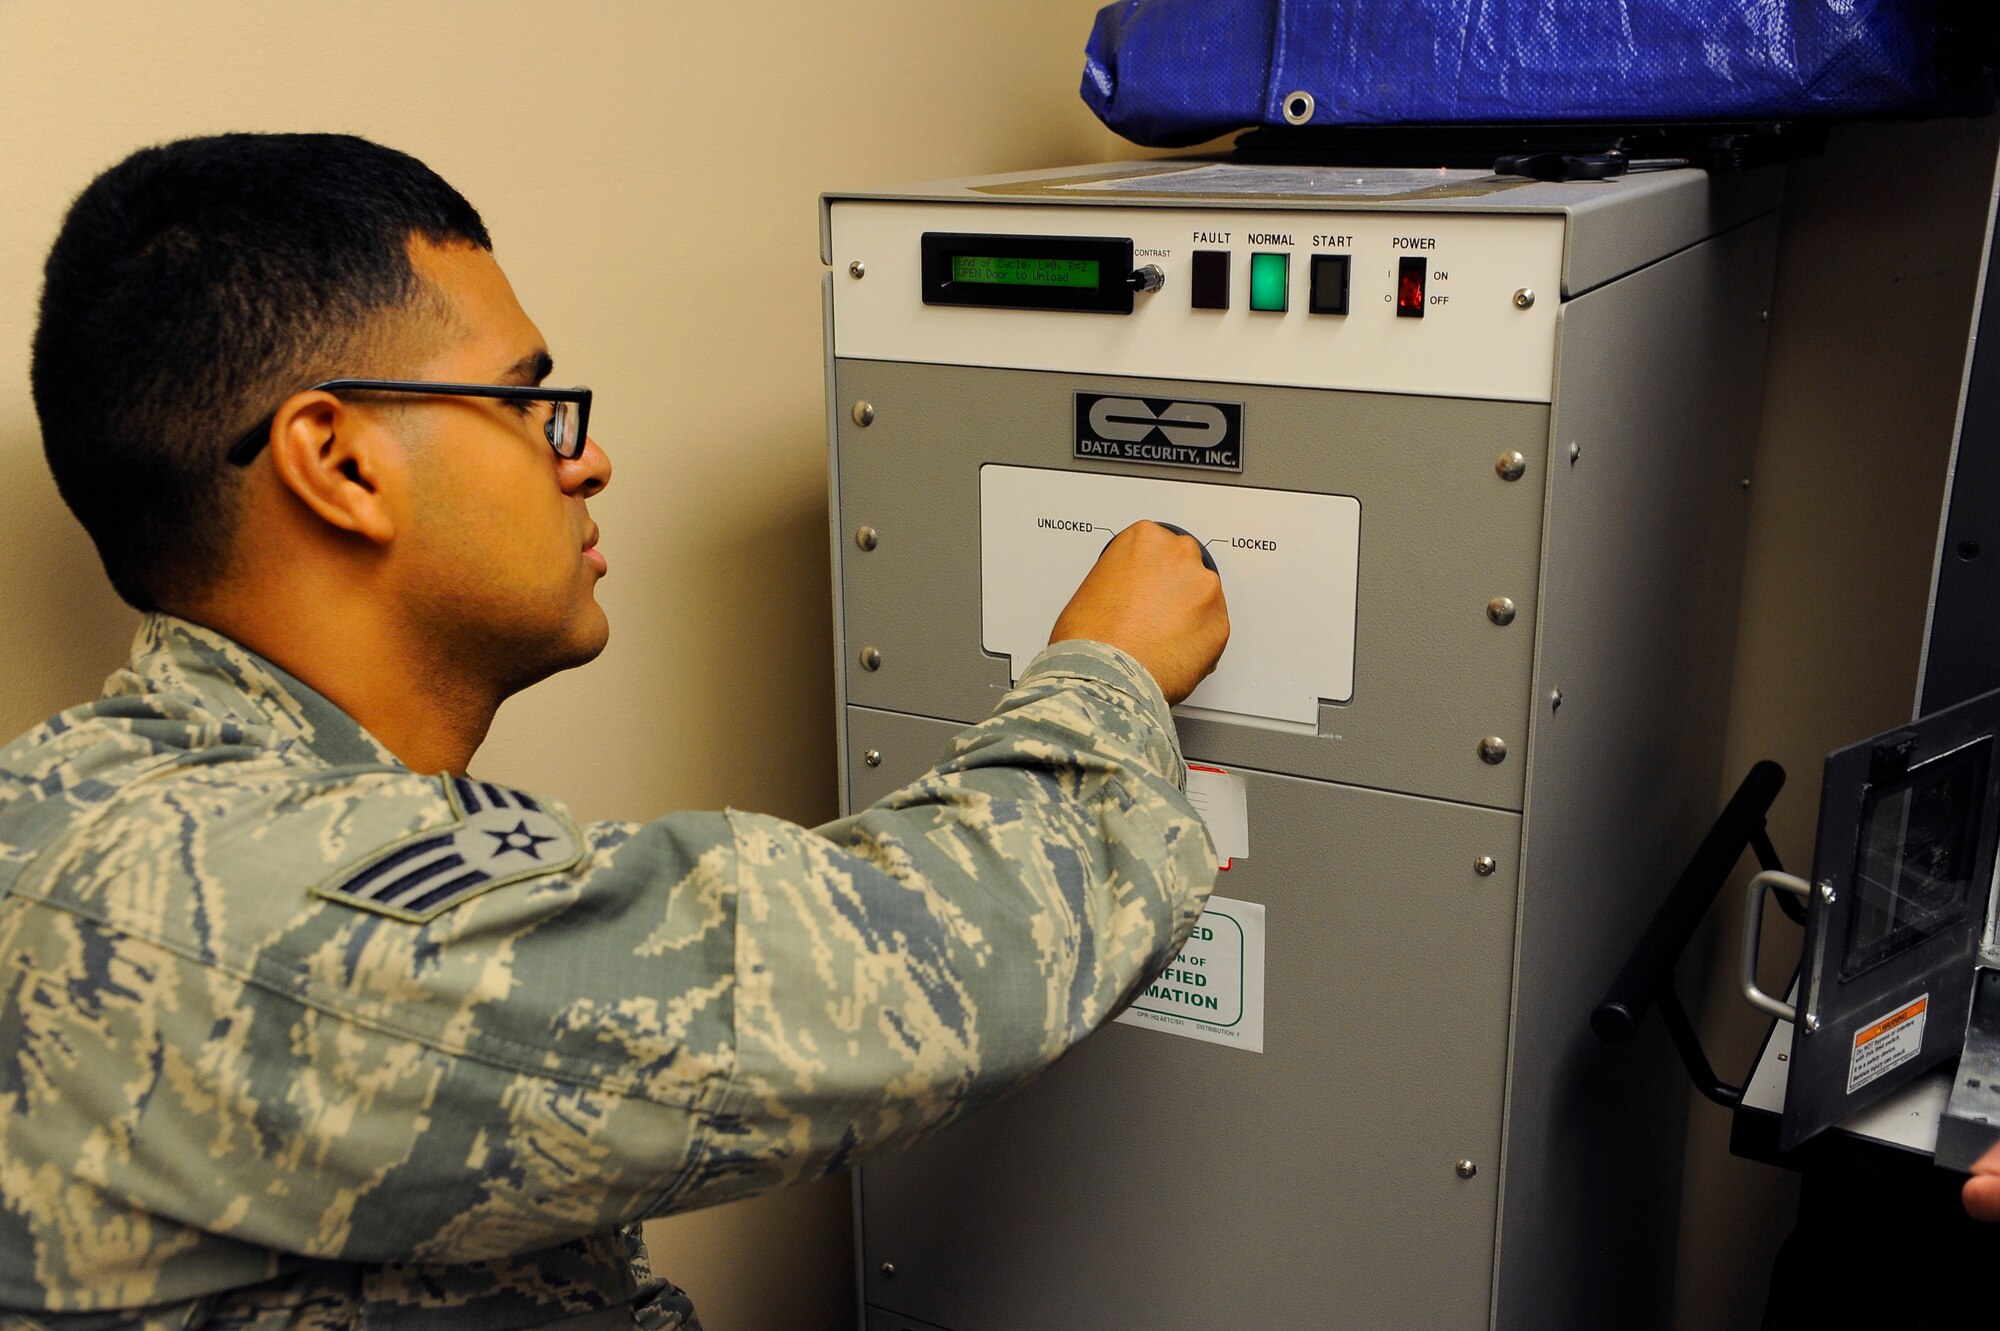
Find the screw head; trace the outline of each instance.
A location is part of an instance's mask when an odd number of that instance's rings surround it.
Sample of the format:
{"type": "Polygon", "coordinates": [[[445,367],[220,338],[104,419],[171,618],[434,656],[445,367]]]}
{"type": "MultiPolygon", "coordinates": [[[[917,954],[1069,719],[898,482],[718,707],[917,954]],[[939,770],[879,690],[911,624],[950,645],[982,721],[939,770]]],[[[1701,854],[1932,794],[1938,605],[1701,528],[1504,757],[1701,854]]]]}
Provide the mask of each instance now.
{"type": "Polygon", "coordinates": [[[858,528],[855,533],[855,540],[858,547],[864,551],[872,551],[877,548],[879,540],[879,533],[874,527],[864,525],[858,528]]]}
{"type": "Polygon", "coordinates": [[[896,1273],[896,1269],[893,1263],[883,1262],[880,1268],[881,1275],[886,1279],[893,1279],[896,1273]]]}
{"type": "Polygon", "coordinates": [[[1489,855],[1479,855],[1474,862],[1474,871],[1478,876],[1485,877],[1493,875],[1497,870],[1497,860],[1489,855]]]}
{"type": "Polygon", "coordinates": [[[879,749],[870,748],[863,753],[863,760],[865,765],[871,768],[878,767],[882,760],[882,755],[879,749]]]}
{"type": "Polygon", "coordinates": [[[849,263],[848,270],[851,277],[858,280],[864,277],[866,272],[866,266],[862,261],[856,260],[849,263]]]}
{"type": "Polygon", "coordinates": [[[1567,451],[1568,459],[1572,468],[1580,458],[1580,447],[1577,442],[1571,441],[1568,446],[1567,451]]]}
{"type": "Polygon", "coordinates": [[[1804,1020],[1804,1028],[1807,1033],[1813,1033],[1819,1031],[1821,1024],[1820,1018],[1815,1014],[1808,1013],[1804,1020]]]}
{"type": "Polygon", "coordinates": [[[1501,454],[1495,461],[1495,472],[1505,481],[1511,482],[1516,481],[1524,475],[1526,467],[1526,459],[1518,450],[1501,454]]]}
{"type": "Polygon", "coordinates": [[[1476,1176],[1478,1169],[1476,1163],[1469,1159],[1462,1159],[1456,1162],[1455,1171],[1458,1177],[1462,1179],[1470,1179],[1476,1176]]]}
{"type": "Polygon", "coordinates": [[[1534,305],[1536,297],[1535,292],[1530,288],[1520,288],[1513,295],[1513,304],[1517,309],[1526,310],[1534,305]]]}
{"type": "Polygon", "coordinates": [[[1509,625],[1515,620],[1517,611],[1515,603],[1510,597],[1498,596],[1487,602],[1486,615],[1493,624],[1503,627],[1509,625]]]}
{"type": "Polygon", "coordinates": [[[860,664],[868,671],[877,671],[881,667],[882,661],[881,653],[875,647],[864,647],[859,654],[860,664]]]}
{"type": "Polygon", "coordinates": [[[1478,743],[1478,753],[1481,760],[1489,765],[1497,765],[1503,762],[1507,755],[1507,745],[1500,736],[1485,736],[1478,743]]]}
{"type": "Polygon", "coordinates": [[[875,418],[875,409],[870,402],[863,400],[855,402],[851,414],[852,418],[857,425],[863,427],[869,426],[875,418]]]}
{"type": "Polygon", "coordinates": [[[1818,885],[1818,892],[1823,904],[1833,905],[1837,898],[1835,890],[1830,880],[1822,880],[1818,885]]]}
{"type": "Polygon", "coordinates": [[[1559,710],[1564,700],[1563,692],[1558,688],[1551,690],[1550,697],[1550,705],[1551,711],[1559,710]]]}

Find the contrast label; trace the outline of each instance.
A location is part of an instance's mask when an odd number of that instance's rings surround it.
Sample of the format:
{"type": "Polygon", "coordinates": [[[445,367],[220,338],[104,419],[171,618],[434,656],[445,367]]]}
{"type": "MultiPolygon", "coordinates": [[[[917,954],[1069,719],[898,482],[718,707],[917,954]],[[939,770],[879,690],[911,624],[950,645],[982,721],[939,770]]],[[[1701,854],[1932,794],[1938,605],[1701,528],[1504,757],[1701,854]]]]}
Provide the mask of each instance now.
{"type": "Polygon", "coordinates": [[[1235,403],[1136,397],[1090,393],[1075,394],[1074,457],[1239,472],[1243,469],[1242,405],[1235,403]]]}
{"type": "Polygon", "coordinates": [[[1207,827],[1223,871],[1228,871],[1236,860],[1248,859],[1249,848],[1246,789],[1242,778],[1221,768],[1204,764],[1188,763],[1187,768],[1186,795],[1207,827]]]}
{"type": "Polygon", "coordinates": [[[1259,904],[1212,896],[1184,947],[1164,971],[1116,1021],[1146,1026],[1171,1034],[1259,1053],[1263,1052],[1265,908],[1259,904]]]}
{"type": "Polygon", "coordinates": [[[1361,506],[1349,496],[988,464],[980,472],[982,644],[987,652],[1010,656],[1015,680],[1047,643],[1058,616],[1111,539],[1127,525],[1144,518],[1180,527],[1202,543],[1218,570],[1232,623],[1228,649],[1214,673],[1186,700],[1185,708],[1284,723],[1308,732],[1316,728],[1321,700],[1348,701],[1354,692],[1356,602],[1361,506]]]}
{"type": "Polygon", "coordinates": [[[1898,1067],[1916,1058],[1921,1051],[1929,997],[1927,993],[1859,1029],[1854,1036],[1846,1092],[1850,1095],[1898,1067]]]}

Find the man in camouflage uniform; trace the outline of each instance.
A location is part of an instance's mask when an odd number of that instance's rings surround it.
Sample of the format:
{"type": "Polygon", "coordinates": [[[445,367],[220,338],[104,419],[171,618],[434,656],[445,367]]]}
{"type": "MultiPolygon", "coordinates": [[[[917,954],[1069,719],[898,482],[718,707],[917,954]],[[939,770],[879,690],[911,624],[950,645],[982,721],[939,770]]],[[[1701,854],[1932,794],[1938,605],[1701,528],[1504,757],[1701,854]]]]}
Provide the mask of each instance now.
{"type": "Polygon", "coordinates": [[[558,803],[463,775],[502,698],[601,649],[607,628],[592,589],[606,569],[584,503],[609,480],[609,463],[585,431],[587,398],[540,387],[551,359],[494,262],[476,212],[419,162],[358,140],[325,136],[227,136],[146,150],[106,173],[76,202],[50,257],[35,351],[35,395],[51,466],[122,595],[147,612],[130,660],[96,700],[43,723],[0,753],[0,1327],[694,1328],[686,1298],[648,1271],[637,1221],[824,1175],[933,1131],[1033,1075],[1111,1015],[1178,950],[1215,871],[1166,709],[1211,670],[1228,631],[1219,588],[1192,541],[1144,523],[1118,536],[1059,621],[1050,647],[988,721],[961,734],[932,773],[857,816],[814,830],[735,811],[577,825],[558,803]],[[399,389],[326,382],[355,374],[407,377],[399,389]]]}

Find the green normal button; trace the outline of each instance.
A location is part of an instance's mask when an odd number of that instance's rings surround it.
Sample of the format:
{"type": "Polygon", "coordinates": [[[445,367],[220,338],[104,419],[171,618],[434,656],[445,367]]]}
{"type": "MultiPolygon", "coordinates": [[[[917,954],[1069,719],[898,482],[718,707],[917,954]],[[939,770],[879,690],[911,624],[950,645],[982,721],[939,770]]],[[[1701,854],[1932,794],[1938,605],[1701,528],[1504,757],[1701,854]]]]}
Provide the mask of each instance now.
{"type": "Polygon", "coordinates": [[[1256,311],[1285,312],[1288,307],[1289,254],[1281,252],[1255,252],[1250,257],[1250,308],[1256,311]]]}

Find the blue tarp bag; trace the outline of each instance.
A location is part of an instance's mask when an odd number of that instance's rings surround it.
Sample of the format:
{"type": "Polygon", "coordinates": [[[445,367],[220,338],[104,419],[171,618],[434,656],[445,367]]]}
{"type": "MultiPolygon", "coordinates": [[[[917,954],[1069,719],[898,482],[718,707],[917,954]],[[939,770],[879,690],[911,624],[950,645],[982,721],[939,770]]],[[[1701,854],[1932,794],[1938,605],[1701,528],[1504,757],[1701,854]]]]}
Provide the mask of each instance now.
{"type": "Polygon", "coordinates": [[[1940,68],[1951,44],[1938,6],[1915,0],[1121,0],[1100,10],[1087,47],[1082,96],[1109,128],[1131,140],[1151,146],[1181,146],[1247,126],[1307,123],[1320,126],[1606,121],[1614,122],[1788,120],[1978,112],[1972,78],[1940,68]]]}

